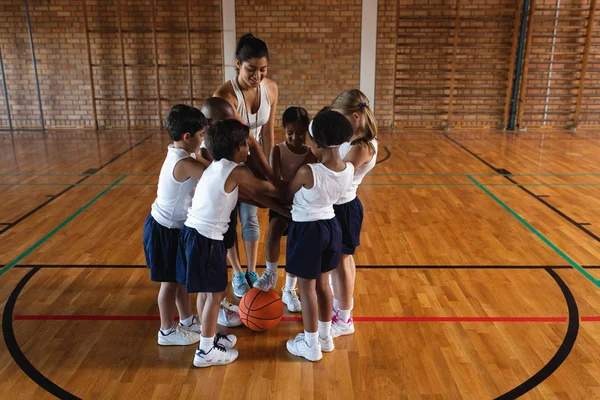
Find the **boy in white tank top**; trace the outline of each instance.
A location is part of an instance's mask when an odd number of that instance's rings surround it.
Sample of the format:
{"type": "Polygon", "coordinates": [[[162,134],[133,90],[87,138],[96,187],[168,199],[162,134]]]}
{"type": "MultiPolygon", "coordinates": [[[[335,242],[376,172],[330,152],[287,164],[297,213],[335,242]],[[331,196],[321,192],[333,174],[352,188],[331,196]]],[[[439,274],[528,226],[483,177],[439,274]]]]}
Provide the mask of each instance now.
{"type": "Polygon", "coordinates": [[[152,281],[161,282],[158,299],[161,322],[158,338],[158,345],[187,345],[200,341],[200,325],[198,320],[192,313],[189,296],[182,285],[176,281],[176,265],[178,236],[187,216],[187,209],[191,203],[194,188],[205,168],[195,157],[207,127],[207,120],[198,109],[182,104],[173,107],[166,116],[166,124],[169,135],[173,142],[168,148],[167,155],[160,172],[157,195],[150,214],[145,221],[143,237],[145,257],[152,281]],[[180,323],[173,324],[176,303],[180,317],[180,323]]]}
{"type": "Polygon", "coordinates": [[[341,228],[334,212],[333,205],[350,187],[355,168],[349,163],[345,163],[340,157],[338,147],[352,137],[352,126],[344,116],[335,112],[327,111],[317,114],[309,128],[309,133],[317,145],[315,153],[322,163],[312,163],[301,167],[289,186],[288,199],[293,197],[292,216],[287,240],[286,271],[298,277],[301,295],[303,300],[302,313],[304,332],[297,335],[295,339],[288,340],[286,346],[291,354],[303,357],[311,361],[319,361],[322,357],[322,352],[330,352],[335,349],[331,332],[331,321],[332,295],[329,285],[329,273],[339,265],[342,247],[342,237],[341,228]]]}
{"type": "MultiPolygon", "coordinates": [[[[310,120],[307,111],[300,107],[290,107],[283,113],[282,122],[286,136],[286,141],[276,145],[271,152],[271,165],[276,176],[280,178],[281,182],[289,183],[304,164],[317,162],[317,159],[306,144],[306,137],[310,120]]],[[[280,255],[280,242],[282,236],[287,236],[287,231],[290,219],[273,210],[269,210],[269,228],[266,247],[266,269],[263,275],[254,283],[254,287],[264,291],[268,291],[276,286],[278,276],[277,272],[278,262],[280,255]]],[[[296,292],[296,286],[297,278],[290,274],[286,274],[286,283],[282,290],[282,300],[290,312],[301,312],[301,304],[296,292]]]]}
{"type": "Polygon", "coordinates": [[[249,128],[237,120],[226,120],[218,122],[209,128],[206,135],[206,145],[214,160],[204,173],[196,188],[186,221],[180,235],[177,262],[177,281],[185,285],[187,293],[200,293],[206,296],[198,296],[198,307],[202,309],[202,330],[200,344],[195,354],[193,364],[198,367],[206,367],[231,363],[237,358],[238,352],[234,348],[237,340],[234,335],[221,335],[215,332],[220,304],[224,296],[228,281],[225,246],[223,242],[224,235],[227,231],[230,215],[238,200],[238,192],[242,190],[251,195],[256,193],[273,197],[282,197],[282,193],[272,184],[255,178],[249,171],[239,165],[247,159],[249,128]]]}

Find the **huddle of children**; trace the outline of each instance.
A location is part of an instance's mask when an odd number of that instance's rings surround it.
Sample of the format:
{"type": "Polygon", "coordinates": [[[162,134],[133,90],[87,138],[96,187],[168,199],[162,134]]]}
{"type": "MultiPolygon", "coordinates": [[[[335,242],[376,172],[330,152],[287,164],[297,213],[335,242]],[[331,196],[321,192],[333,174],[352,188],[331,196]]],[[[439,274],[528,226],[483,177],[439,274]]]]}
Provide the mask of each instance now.
{"type": "MultiPolygon", "coordinates": [[[[333,103],[333,110],[324,109],[311,120],[304,108],[290,107],[282,114],[286,141],[274,146],[266,175],[272,182],[259,179],[245,165],[250,157],[262,151],[246,125],[233,118],[233,109],[225,100],[214,97],[206,101],[201,110],[185,105],[175,105],[166,116],[167,131],[172,140],[159,176],[157,196],[144,226],[144,250],[152,281],[161,282],[158,298],[161,322],[158,338],[158,345],[188,345],[200,342],[193,361],[196,368],[227,364],[238,358],[235,335],[223,335],[217,332],[217,324],[228,326],[240,325],[237,307],[224,300],[228,280],[226,256],[236,239],[235,221],[238,201],[269,207],[269,230],[267,242],[267,269],[259,279],[243,283],[265,291],[275,288],[281,237],[287,234],[286,279],[282,299],[291,312],[302,312],[304,331],[286,343],[291,354],[315,361],[322,359],[322,353],[334,351],[333,337],[354,333],[354,328],[350,314],[354,282],[352,254],[358,245],[363,214],[356,190],[365,174],[374,167],[377,150],[376,131],[364,95],[357,90],[343,92],[333,103]],[[338,105],[349,96],[356,98],[356,112],[345,106],[338,105]],[[192,313],[190,293],[197,293],[197,317],[192,313]],[[335,305],[330,284],[330,274],[339,267],[340,271],[334,277],[335,305]],[[174,324],[175,306],[180,316],[179,322],[174,324]],[[306,146],[307,132],[315,146],[306,146]],[[297,282],[302,299],[301,304],[295,290],[297,282]]],[[[241,271],[234,271],[234,279],[239,279],[241,271]]]]}

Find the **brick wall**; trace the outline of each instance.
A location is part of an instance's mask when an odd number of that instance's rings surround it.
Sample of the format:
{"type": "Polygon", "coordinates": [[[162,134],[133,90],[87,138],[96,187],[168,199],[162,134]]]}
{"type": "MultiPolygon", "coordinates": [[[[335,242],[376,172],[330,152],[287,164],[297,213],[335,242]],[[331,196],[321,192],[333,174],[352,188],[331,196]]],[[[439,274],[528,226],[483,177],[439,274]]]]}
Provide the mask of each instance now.
{"type": "Polygon", "coordinates": [[[236,4],[236,21],[237,37],[249,32],[267,42],[270,56],[269,75],[279,86],[279,100],[276,124],[280,124],[281,115],[286,108],[293,105],[305,107],[312,116],[324,106],[329,104],[342,90],[359,87],[360,72],[361,0],[318,0],[309,2],[301,1],[272,0],[268,1],[238,0],[236,4]]]}
{"type": "MultiPolygon", "coordinates": [[[[87,7],[90,48],[97,101],[98,122],[100,127],[123,127],[127,125],[118,22],[120,4],[130,117],[131,127],[157,127],[159,123],[156,76],[152,30],[152,0],[86,0],[87,7]]],[[[64,0],[29,0],[45,123],[47,127],[90,127],[94,125],[85,33],[83,3],[64,0]]],[[[0,5],[0,41],[14,126],[21,127],[39,127],[39,114],[24,6],[22,0],[4,0],[0,5]]],[[[162,116],[169,107],[178,102],[190,102],[190,91],[187,50],[185,1],[158,0],[156,12],[157,42],[159,63],[164,65],[159,68],[162,116]]],[[[220,0],[188,0],[191,50],[193,96],[197,104],[210,95],[222,80],[220,0]]],[[[3,92],[0,101],[0,127],[8,127],[3,92]]]]}
{"type": "Polygon", "coordinates": [[[377,55],[376,69],[375,88],[375,111],[377,118],[378,125],[382,127],[392,127],[394,122],[393,114],[394,112],[394,99],[396,48],[396,25],[397,7],[398,1],[394,0],[378,0],[378,7],[377,55]]]}

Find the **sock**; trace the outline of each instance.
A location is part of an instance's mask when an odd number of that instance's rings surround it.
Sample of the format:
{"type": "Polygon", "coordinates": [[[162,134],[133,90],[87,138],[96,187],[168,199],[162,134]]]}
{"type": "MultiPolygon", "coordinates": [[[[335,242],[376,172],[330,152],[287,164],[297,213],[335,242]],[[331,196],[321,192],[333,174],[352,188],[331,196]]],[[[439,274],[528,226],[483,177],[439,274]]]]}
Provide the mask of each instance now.
{"type": "Polygon", "coordinates": [[[331,334],[331,321],[324,322],[322,321],[318,321],[318,333],[321,338],[326,338],[330,336],[331,334]]]}
{"type": "Polygon", "coordinates": [[[171,333],[175,330],[175,325],[172,326],[172,327],[165,329],[160,329],[161,334],[165,336],[169,335],[171,333]]]}
{"type": "Polygon", "coordinates": [[[187,318],[183,319],[180,318],[180,324],[186,327],[188,327],[192,325],[193,323],[194,316],[193,314],[187,318]]]}
{"type": "Polygon", "coordinates": [[[341,310],[340,308],[339,313],[339,317],[343,322],[348,323],[349,320],[351,316],[351,310],[341,310]]]}
{"type": "Polygon", "coordinates": [[[266,264],[267,270],[272,272],[277,273],[278,261],[272,262],[267,261],[266,264]]]}
{"type": "Polygon", "coordinates": [[[203,336],[201,336],[199,347],[199,349],[204,351],[206,353],[213,347],[214,341],[214,336],[207,338],[203,336]]]}
{"type": "Polygon", "coordinates": [[[305,330],[305,340],[310,347],[314,346],[318,344],[318,332],[306,332],[305,330]]]}
{"type": "Polygon", "coordinates": [[[286,282],[285,286],[290,289],[293,290],[295,289],[297,281],[297,277],[286,274],[286,282]]]}
{"type": "Polygon", "coordinates": [[[334,298],[333,303],[333,308],[335,312],[339,311],[339,304],[338,300],[334,298]]]}

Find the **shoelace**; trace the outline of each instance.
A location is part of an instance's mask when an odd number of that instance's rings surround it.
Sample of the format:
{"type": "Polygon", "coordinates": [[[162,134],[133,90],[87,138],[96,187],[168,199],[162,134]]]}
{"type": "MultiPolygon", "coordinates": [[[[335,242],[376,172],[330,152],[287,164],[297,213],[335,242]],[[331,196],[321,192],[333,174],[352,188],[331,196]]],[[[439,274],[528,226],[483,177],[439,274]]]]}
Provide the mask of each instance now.
{"type": "Polygon", "coordinates": [[[239,286],[245,282],[245,277],[242,273],[241,275],[235,275],[234,278],[236,282],[235,282],[237,286],[239,286]]]}
{"type": "Polygon", "coordinates": [[[215,343],[219,342],[222,339],[224,339],[228,341],[228,342],[232,342],[231,341],[226,335],[219,334],[221,333],[216,333],[215,338],[215,343]]]}
{"type": "Polygon", "coordinates": [[[227,352],[226,348],[222,345],[218,343],[218,337],[222,335],[220,335],[216,334],[213,343],[213,345],[216,350],[223,352],[227,352]]]}
{"type": "Polygon", "coordinates": [[[225,300],[223,300],[221,304],[222,304],[223,308],[224,308],[229,311],[232,311],[232,308],[236,307],[231,303],[225,300]]]}
{"type": "Polygon", "coordinates": [[[339,311],[340,310],[336,311],[334,315],[332,317],[332,324],[337,322],[339,320],[338,315],[339,315],[339,311]]]}

